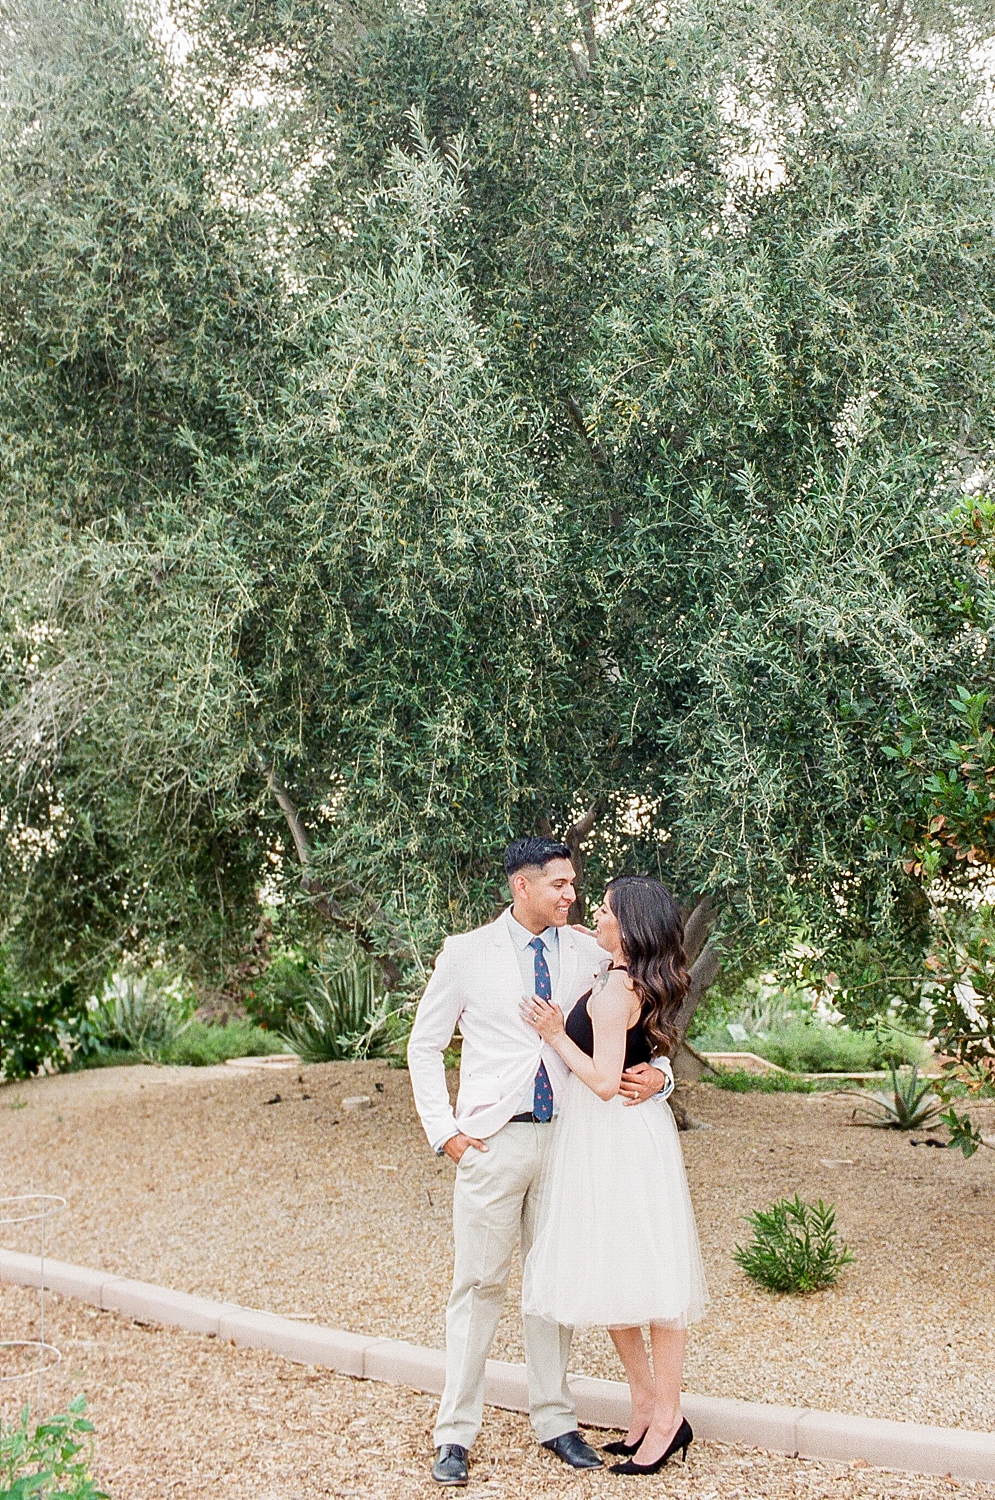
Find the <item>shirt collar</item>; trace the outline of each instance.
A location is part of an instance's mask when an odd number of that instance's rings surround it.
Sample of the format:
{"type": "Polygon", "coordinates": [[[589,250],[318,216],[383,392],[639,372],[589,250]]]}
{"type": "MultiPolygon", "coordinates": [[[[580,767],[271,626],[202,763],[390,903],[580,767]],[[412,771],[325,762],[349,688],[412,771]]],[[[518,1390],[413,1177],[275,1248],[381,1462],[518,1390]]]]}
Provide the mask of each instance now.
{"type": "MultiPolygon", "coordinates": [[[[534,940],[535,935],[521,924],[513,915],[512,907],[508,907],[507,912],[508,925],[513,941],[518,949],[524,951],[534,940]]],[[[540,935],[547,951],[558,946],[558,928],[550,925],[540,935]]]]}

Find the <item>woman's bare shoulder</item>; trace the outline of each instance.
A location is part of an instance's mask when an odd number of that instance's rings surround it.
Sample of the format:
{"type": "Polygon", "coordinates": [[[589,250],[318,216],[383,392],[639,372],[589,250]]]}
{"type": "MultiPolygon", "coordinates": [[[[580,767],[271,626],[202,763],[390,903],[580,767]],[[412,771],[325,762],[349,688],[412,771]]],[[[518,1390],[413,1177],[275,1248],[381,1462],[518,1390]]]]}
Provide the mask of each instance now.
{"type": "Polygon", "coordinates": [[[633,992],[625,974],[619,970],[605,970],[599,977],[592,990],[589,1006],[592,1016],[596,1011],[608,1014],[619,1010],[627,1011],[631,1005],[633,992]]]}

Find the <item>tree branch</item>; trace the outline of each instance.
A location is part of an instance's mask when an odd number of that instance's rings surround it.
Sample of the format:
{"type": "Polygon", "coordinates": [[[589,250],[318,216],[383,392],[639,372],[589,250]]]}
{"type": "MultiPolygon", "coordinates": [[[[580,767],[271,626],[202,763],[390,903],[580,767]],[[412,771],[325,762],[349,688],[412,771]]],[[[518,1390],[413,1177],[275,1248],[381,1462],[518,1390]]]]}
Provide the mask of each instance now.
{"type": "MultiPolygon", "coordinates": [[[[268,785],[287,822],[301,868],[301,887],[313,899],[314,908],[330,922],[350,932],[358,944],[378,964],[386,989],[397,989],[403,976],[397,957],[383,953],[370,934],[357,918],[352,917],[343,906],[323,889],[321,882],[310,874],[311,849],[309,840],[298,810],[287,789],[275,774],[275,769],[258,756],[259,763],[266,776],[268,785]]],[[[386,914],[378,908],[371,914],[385,918],[386,914]]]]}
{"type": "Polygon", "coordinates": [[[599,51],[593,21],[593,8],[591,0],[582,0],[580,7],[584,40],[590,65],[593,70],[597,65],[599,57],[599,51]]]}
{"type": "Polygon", "coordinates": [[[689,966],[694,964],[706,942],[714,924],[714,907],[711,897],[706,895],[697,902],[684,923],[684,945],[686,958],[689,966]]]}
{"type": "Polygon", "coordinates": [[[601,471],[607,471],[610,466],[608,455],[600,441],[592,438],[580,407],[572,393],[567,392],[563,399],[568,412],[577,430],[584,440],[594,464],[601,471]]]}
{"type": "Polygon", "coordinates": [[[886,36],[880,57],[875,88],[875,93],[883,82],[890,64],[892,53],[899,29],[904,16],[905,0],[898,0],[893,21],[886,36]]]}
{"type": "Polygon", "coordinates": [[[699,1004],[705,993],[718,977],[721,969],[721,964],[716,950],[709,942],[703,948],[690,970],[691,983],[676,1019],[676,1024],[680,1038],[684,1038],[699,1004]]]}

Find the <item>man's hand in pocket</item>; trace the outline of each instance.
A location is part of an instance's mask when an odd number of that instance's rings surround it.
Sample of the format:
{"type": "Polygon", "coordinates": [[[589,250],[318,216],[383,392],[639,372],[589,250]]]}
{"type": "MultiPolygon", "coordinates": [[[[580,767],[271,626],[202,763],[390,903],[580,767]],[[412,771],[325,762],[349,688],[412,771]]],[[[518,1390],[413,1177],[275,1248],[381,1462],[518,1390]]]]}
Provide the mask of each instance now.
{"type": "Polygon", "coordinates": [[[473,1148],[479,1151],[486,1152],[490,1149],[483,1140],[471,1137],[463,1132],[450,1138],[442,1148],[445,1155],[449,1157],[457,1165],[468,1148],[473,1148]]]}

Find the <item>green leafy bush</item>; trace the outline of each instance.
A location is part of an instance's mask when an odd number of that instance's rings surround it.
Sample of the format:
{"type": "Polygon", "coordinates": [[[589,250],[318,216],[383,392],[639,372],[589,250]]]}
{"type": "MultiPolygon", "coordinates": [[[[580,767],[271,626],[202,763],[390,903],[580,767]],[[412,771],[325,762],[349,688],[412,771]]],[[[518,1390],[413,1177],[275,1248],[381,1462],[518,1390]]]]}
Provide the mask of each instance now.
{"type": "Polygon", "coordinates": [[[835,1282],[841,1270],[855,1259],[851,1251],[838,1240],[835,1224],[835,1208],[820,1201],[814,1205],[805,1203],[797,1195],[792,1199],[784,1199],[745,1217],[755,1233],[749,1246],[736,1246],[732,1257],[750,1278],[770,1291],[804,1294],[825,1288],[835,1282]]]}
{"type": "Polygon", "coordinates": [[[310,1063],[388,1056],[394,1050],[397,1032],[401,1024],[401,1013],[392,1011],[385,999],[378,997],[374,972],[370,964],[354,963],[334,974],[320,974],[318,994],[306,1001],[302,1013],[290,1016],[281,1035],[303,1061],[310,1063]]]}
{"type": "Polygon", "coordinates": [[[31,1427],[28,1406],[22,1410],[19,1422],[6,1425],[0,1417],[0,1500],[68,1500],[109,1500],[105,1493],[97,1489],[90,1474],[90,1434],[95,1430],[82,1414],[86,1404],[84,1396],[77,1395],[67,1410],[31,1427]]]}
{"type": "Polygon", "coordinates": [[[923,1063],[925,1050],[920,1039],[889,1027],[857,1032],[845,1030],[838,1026],[796,1022],[764,1039],[751,1038],[751,1050],[783,1067],[796,1072],[861,1072],[880,1071],[891,1065],[923,1063]]]}
{"type": "Polygon", "coordinates": [[[20,991],[15,980],[10,974],[0,951],[0,1080],[17,1080],[34,1076],[40,1072],[65,1068],[81,1053],[89,1053],[96,1043],[93,1028],[86,1008],[79,1003],[73,985],[66,983],[33,993],[20,991]]]}
{"type": "Polygon", "coordinates": [[[713,1031],[696,1039],[695,1046],[704,1051],[751,1051],[793,1072],[811,1073],[830,1072],[881,1072],[893,1065],[922,1065],[927,1055],[922,1039],[890,1026],[881,1025],[864,1031],[851,1031],[838,1025],[797,1020],[776,1027],[764,1036],[749,1034],[745,1040],[734,1040],[727,1031],[713,1031]]]}
{"type": "Polygon", "coordinates": [[[316,998],[316,966],[303,957],[293,953],[279,953],[256,980],[244,999],[244,1006],[247,1016],[258,1025],[276,1032],[286,1025],[291,1016],[301,1014],[307,1002],[316,998]]]}
{"type": "Polygon", "coordinates": [[[233,1058],[266,1055],[286,1051],[286,1044],[281,1037],[248,1021],[233,1020],[224,1025],[211,1024],[192,1019],[187,1025],[166,1052],[162,1060],[174,1065],[203,1066],[221,1063],[233,1058]]]}

